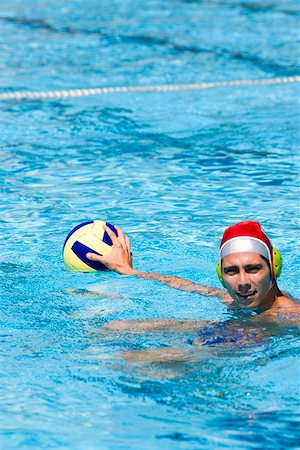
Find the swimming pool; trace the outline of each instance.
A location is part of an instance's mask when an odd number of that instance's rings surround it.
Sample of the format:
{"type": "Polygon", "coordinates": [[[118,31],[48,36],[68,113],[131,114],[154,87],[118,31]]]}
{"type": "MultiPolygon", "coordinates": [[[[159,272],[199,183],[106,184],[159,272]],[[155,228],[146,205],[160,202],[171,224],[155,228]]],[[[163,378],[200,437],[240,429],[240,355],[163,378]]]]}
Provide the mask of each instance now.
{"type": "MultiPolygon", "coordinates": [[[[61,256],[63,242],[70,229],[81,221],[99,218],[121,226],[131,238],[135,268],[182,276],[204,284],[219,286],[215,270],[219,238],[225,227],[240,219],[260,220],[284,258],[281,288],[297,296],[299,291],[298,246],[299,193],[298,188],[299,84],[243,86],[176,92],[132,92],[49,100],[6,101],[1,103],[1,299],[1,447],[6,448],[135,449],[296,448],[297,442],[299,371],[297,337],[291,332],[252,346],[204,350],[197,360],[165,364],[136,365],[127,363],[119,356],[128,350],[184,345],[190,335],[110,335],[99,332],[102,325],[112,319],[169,318],[227,320],[230,316],[225,306],[215,300],[171,289],[154,282],[111,274],[78,274],[65,270],[61,256]]],[[[79,1],[13,0],[1,6],[1,55],[0,88],[2,92],[55,90],[110,86],[141,86],[296,76],[299,72],[297,50],[299,2],[284,2],[149,0],[146,5],[136,0],[90,1],[88,6],[79,1]]]]}

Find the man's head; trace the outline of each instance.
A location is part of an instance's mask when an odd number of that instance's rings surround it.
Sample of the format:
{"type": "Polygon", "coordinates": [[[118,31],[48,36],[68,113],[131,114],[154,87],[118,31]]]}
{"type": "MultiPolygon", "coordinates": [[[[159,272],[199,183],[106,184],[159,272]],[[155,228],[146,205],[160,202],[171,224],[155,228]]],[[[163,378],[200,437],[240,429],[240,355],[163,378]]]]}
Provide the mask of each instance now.
{"type": "Polygon", "coordinates": [[[220,246],[220,258],[218,272],[221,281],[228,291],[237,306],[248,309],[259,308],[257,307],[262,306],[280,271],[281,265],[280,255],[278,251],[274,251],[270,241],[258,222],[249,221],[238,223],[226,229],[223,236],[220,246]]]}

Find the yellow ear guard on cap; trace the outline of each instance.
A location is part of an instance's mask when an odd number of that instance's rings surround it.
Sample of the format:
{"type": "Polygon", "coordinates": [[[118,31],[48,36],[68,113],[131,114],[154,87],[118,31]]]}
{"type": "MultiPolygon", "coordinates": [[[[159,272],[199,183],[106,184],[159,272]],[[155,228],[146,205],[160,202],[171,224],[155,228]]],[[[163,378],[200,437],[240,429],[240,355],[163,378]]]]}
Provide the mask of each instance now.
{"type": "MultiPolygon", "coordinates": [[[[275,248],[273,248],[273,266],[274,276],[276,280],[280,275],[282,267],[282,260],[280,252],[275,248]]],[[[219,260],[216,266],[216,269],[218,277],[222,285],[225,287],[225,284],[222,276],[221,265],[220,261],[219,260]]]]}
{"type": "Polygon", "coordinates": [[[280,251],[275,248],[273,248],[273,264],[274,276],[276,280],[280,275],[282,267],[282,258],[280,252],[280,251]]]}

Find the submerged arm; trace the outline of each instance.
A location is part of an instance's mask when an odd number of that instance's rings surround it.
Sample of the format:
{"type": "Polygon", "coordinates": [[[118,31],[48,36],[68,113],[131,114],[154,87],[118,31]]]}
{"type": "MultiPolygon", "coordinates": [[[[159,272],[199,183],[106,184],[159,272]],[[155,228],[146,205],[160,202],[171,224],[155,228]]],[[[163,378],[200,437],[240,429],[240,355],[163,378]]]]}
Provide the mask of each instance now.
{"type": "Polygon", "coordinates": [[[194,283],[188,280],[175,276],[167,276],[152,272],[143,272],[133,269],[130,248],[130,242],[127,236],[123,232],[120,227],[115,227],[118,233],[118,238],[111,229],[104,225],[105,230],[111,239],[113,244],[112,250],[109,254],[102,256],[92,253],[87,253],[87,258],[93,261],[98,261],[102,263],[111,270],[123,275],[133,275],[142,278],[159,281],[171,287],[190,292],[194,292],[202,295],[223,298],[225,297],[225,290],[214,288],[194,283]]]}
{"type": "Polygon", "coordinates": [[[196,331],[207,325],[208,321],[191,320],[163,319],[134,319],[130,320],[113,320],[107,323],[101,327],[101,331],[108,332],[128,333],[133,334],[149,333],[172,332],[178,333],[183,332],[183,333],[196,331]]]}

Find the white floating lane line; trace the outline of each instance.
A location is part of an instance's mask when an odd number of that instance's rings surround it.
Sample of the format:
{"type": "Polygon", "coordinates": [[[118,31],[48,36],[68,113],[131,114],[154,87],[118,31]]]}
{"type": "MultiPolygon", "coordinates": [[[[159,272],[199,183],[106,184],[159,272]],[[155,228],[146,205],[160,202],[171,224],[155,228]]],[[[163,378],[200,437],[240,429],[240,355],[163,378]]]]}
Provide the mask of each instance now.
{"type": "Polygon", "coordinates": [[[221,87],[240,86],[267,85],[293,83],[300,83],[300,76],[295,76],[293,77],[286,77],[265,79],[247,80],[241,80],[221,81],[202,83],[165,85],[135,86],[91,88],[63,90],[43,91],[24,91],[6,92],[0,93],[0,100],[12,100],[35,99],[49,99],[87,96],[123,92],[160,92],[209,89],[221,87]]]}

